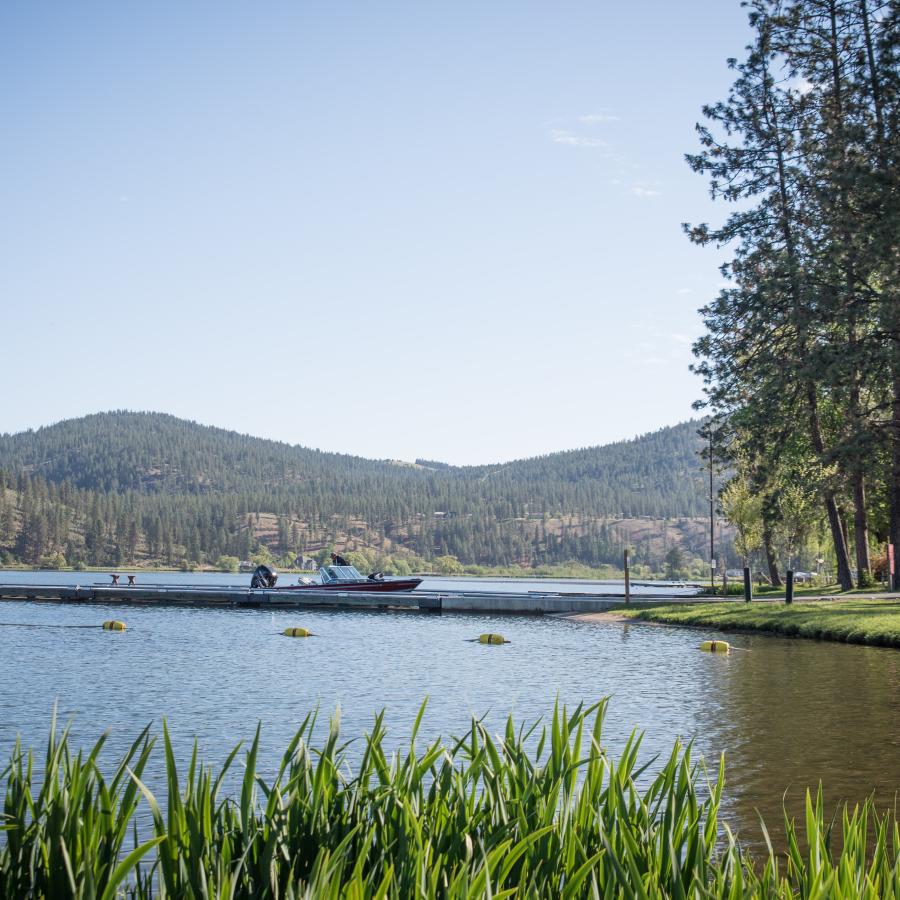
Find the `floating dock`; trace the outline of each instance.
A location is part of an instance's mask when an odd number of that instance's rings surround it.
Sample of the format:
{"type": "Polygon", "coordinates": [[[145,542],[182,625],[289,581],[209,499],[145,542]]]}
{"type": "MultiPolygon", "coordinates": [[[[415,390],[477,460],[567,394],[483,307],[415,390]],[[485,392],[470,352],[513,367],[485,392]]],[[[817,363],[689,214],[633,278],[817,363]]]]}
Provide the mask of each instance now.
{"type": "MultiPolygon", "coordinates": [[[[478,591],[442,591],[376,592],[303,589],[297,591],[254,589],[231,586],[180,585],[120,585],[98,584],[73,586],[29,584],[0,584],[0,600],[115,604],[220,606],[246,608],[325,608],[406,609],[431,611],[536,614],[602,612],[620,604],[625,600],[622,594],[592,594],[532,591],[523,593],[478,591]]],[[[681,596],[632,596],[632,604],[646,603],[677,602],[693,598],[681,596]]]]}

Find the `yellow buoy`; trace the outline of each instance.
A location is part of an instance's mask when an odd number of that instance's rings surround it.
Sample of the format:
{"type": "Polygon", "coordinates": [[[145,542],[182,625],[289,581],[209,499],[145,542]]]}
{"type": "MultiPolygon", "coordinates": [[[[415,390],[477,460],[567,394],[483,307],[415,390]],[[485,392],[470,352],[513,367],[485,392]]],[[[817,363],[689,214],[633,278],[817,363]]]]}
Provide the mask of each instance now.
{"type": "Polygon", "coordinates": [[[111,620],[103,623],[102,627],[104,630],[115,631],[126,631],[126,625],[123,621],[111,620]]]}
{"type": "Polygon", "coordinates": [[[709,640],[701,643],[699,649],[702,651],[717,653],[728,653],[730,649],[729,643],[721,640],[709,640]]]}
{"type": "Polygon", "coordinates": [[[289,627],[284,630],[283,635],[290,637],[308,637],[313,635],[308,629],[301,627],[289,627]]]}
{"type": "Polygon", "coordinates": [[[508,643],[508,642],[502,635],[494,633],[486,633],[480,635],[478,641],[482,644],[494,644],[496,645],[508,643]]]}

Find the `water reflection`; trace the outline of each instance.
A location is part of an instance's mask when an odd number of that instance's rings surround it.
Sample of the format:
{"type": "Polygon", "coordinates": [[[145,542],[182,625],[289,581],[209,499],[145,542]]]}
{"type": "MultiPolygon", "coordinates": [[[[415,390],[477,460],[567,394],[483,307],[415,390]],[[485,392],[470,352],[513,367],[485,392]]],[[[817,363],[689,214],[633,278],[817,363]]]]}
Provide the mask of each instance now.
{"type": "Polygon", "coordinates": [[[726,752],[728,789],[732,807],[746,830],[756,828],[756,807],[771,827],[781,822],[782,795],[790,813],[802,815],[805,790],[823,783],[826,804],[831,809],[840,801],[860,802],[873,791],[880,806],[892,805],[900,786],[900,654],[896,650],[754,636],[740,636],[740,643],[749,647],[750,653],[735,653],[726,659],[711,657],[708,666],[720,665],[721,677],[710,682],[710,690],[716,690],[726,717],[715,727],[715,746],[726,752]]]}

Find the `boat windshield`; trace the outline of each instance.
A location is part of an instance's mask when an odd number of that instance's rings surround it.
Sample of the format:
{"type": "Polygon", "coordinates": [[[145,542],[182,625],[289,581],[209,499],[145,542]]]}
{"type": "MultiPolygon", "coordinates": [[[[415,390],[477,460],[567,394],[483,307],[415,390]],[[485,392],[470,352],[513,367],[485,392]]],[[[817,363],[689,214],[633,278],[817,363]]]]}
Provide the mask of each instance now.
{"type": "Polygon", "coordinates": [[[323,584],[342,581],[353,581],[364,580],[362,575],[352,566],[328,566],[320,568],[320,573],[323,584]]]}

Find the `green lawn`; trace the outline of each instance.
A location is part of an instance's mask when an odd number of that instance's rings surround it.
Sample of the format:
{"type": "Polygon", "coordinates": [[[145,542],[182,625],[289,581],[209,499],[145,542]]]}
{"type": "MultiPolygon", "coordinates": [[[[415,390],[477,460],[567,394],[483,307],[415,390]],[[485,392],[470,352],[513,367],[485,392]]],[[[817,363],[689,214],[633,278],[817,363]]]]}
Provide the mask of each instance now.
{"type": "Polygon", "coordinates": [[[621,609],[616,611],[638,619],[680,625],[717,627],[724,630],[735,629],[760,630],[784,635],[900,648],[900,600],[861,600],[851,599],[820,602],[796,602],[790,605],[767,602],[742,602],[664,605],[641,610],[621,609]]]}

